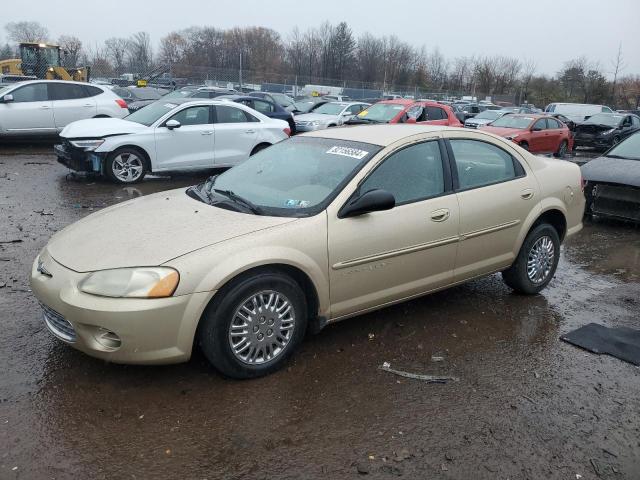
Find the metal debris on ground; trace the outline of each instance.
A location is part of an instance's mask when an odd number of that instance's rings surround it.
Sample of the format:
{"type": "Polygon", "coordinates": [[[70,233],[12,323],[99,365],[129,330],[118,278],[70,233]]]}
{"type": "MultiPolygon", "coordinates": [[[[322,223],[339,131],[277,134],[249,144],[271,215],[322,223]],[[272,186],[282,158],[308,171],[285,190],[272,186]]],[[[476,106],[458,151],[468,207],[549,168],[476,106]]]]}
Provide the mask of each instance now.
{"type": "Polygon", "coordinates": [[[407,378],[424,381],[428,383],[439,383],[443,384],[452,381],[456,382],[460,380],[457,377],[437,376],[407,372],[394,369],[391,368],[391,364],[389,362],[385,362],[378,368],[381,370],[397,375],[407,378]]]}

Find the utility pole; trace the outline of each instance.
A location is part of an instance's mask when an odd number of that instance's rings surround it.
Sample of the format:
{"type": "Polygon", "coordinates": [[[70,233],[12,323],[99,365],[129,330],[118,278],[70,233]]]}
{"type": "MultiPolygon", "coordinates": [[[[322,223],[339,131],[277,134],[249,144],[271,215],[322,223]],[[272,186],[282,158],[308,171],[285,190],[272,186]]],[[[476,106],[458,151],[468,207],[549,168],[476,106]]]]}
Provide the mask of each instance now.
{"type": "Polygon", "coordinates": [[[241,92],[242,90],[243,81],[242,76],[242,51],[240,51],[239,56],[239,88],[241,92]]]}

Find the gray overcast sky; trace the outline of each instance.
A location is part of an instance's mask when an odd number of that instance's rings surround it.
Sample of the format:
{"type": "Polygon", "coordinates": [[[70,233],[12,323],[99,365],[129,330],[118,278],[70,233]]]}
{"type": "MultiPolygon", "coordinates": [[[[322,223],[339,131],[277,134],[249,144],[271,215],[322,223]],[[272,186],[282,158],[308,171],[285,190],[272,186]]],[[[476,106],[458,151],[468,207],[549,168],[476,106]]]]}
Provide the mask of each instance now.
{"type": "MultiPolygon", "coordinates": [[[[72,34],[91,45],[113,36],[127,36],[136,31],[144,30],[150,33],[155,46],[165,33],[195,25],[209,25],[221,28],[257,25],[273,28],[285,38],[296,24],[301,30],[318,25],[325,20],[335,23],[346,20],[356,35],[367,31],[380,35],[394,35],[416,46],[438,47],[447,58],[464,55],[504,55],[535,59],[539,71],[552,74],[558,71],[564,61],[583,55],[598,63],[609,76],[621,41],[625,65],[624,74],[640,74],[640,41],[638,37],[640,22],[640,0],[493,0],[489,1],[455,0],[344,0],[286,1],[244,0],[240,2],[187,0],[146,2],[115,0],[97,2],[89,0],[30,0],[24,3],[11,3],[12,7],[4,9],[0,22],[35,20],[47,26],[54,39],[63,34],[72,34]]],[[[3,29],[0,40],[7,38],[3,29]]]]}

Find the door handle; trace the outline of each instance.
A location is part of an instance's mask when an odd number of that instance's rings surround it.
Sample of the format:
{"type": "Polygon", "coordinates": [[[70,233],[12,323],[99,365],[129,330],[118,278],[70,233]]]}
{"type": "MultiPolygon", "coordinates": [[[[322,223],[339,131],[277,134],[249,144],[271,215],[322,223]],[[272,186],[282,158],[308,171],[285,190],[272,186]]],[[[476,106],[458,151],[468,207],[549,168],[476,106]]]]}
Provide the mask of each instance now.
{"type": "Polygon", "coordinates": [[[438,209],[440,210],[433,211],[430,216],[431,220],[435,222],[442,222],[446,220],[450,217],[450,213],[449,209],[438,209]]]}
{"type": "Polygon", "coordinates": [[[255,130],[246,130],[245,133],[250,134],[256,133],[255,132],[255,130]]]}
{"type": "Polygon", "coordinates": [[[205,131],[200,133],[202,134],[200,135],[211,135],[215,132],[211,131],[205,131]]]}
{"type": "Polygon", "coordinates": [[[87,107],[93,107],[93,105],[91,104],[85,104],[82,106],[87,107]]]}
{"type": "Polygon", "coordinates": [[[534,193],[532,189],[526,189],[521,192],[521,198],[525,200],[531,199],[534,195],[534,193]]]}
{"type": "Polygon", "coordinates": [[[43,105],[39,108],[44,109],[49,109],[52,107],[45,105],[43,105]]]}

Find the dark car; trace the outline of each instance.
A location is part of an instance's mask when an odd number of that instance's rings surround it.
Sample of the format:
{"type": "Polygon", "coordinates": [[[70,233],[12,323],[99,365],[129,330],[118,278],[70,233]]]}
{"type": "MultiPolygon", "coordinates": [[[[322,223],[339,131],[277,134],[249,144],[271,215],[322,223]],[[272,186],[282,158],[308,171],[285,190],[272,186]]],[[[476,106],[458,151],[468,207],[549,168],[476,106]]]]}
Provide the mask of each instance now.
{"type": "Polygon", "coordinates": [[[640,222],[640,133],[635,133],[613,147],[600,157],[590,161],[581,167],[582,175],[585,181],[586,214],[614,217],[640,222]]]}
{"type": "Polygon", "coordinates": [[[267,100],[277,104],[286,109],[290,111],[295,102],[291,97],[283,93],[265,92],[251,92],[249,95],[267,100]]]}
{"type": "Polygon", "coordinates": [[[551,112],[546,114],[564,123],[573,132],[575,129],[577,124],[574,121],[562,114],[558,113],[551,112]]]}
{"type": "Polygon", "coordinates": [[[452,104],[451,107],[459,121],[464,124],[466,120],[474,117],[483,111],[479,105],[473,104],[452,104]]]}
{"type": "Polygon", "coordinates": [[[133,112],[156,101],[166,94],[169,90],[160,89],[149,87],[114,87],[112,90],[115,94],[121,97],[125,102],[129,111],[133,112]]]}
{"type": "Polygon", "coordinates": [[[320,106],[331,101],[323,97],[303,97],[305,98],[296,99],[293,105],[287,108],[287,110],[295,114],[300,114],[309,113],[320,106]]]}
{"type": "Polygon", "coordinates": [[[579,124],[575,128],[575,146],[592,147],[598,149],[606,149],[617,144],[622,140],[632,134],[640,130],[640,117],[630,114],[604,113],[599,113],[592,116],[583,123],[579,124]]]}
{"type": "Polygon", "coordinates": [[[277,104],[267,100],[251,96],[231,95],[227,95],[218,97],[219,100],[226,99],[243,104],[263,114],[268,117],[283,120],[289,123],[291,134],[295,134],[295,124],[293,114],[277,104]]]}

